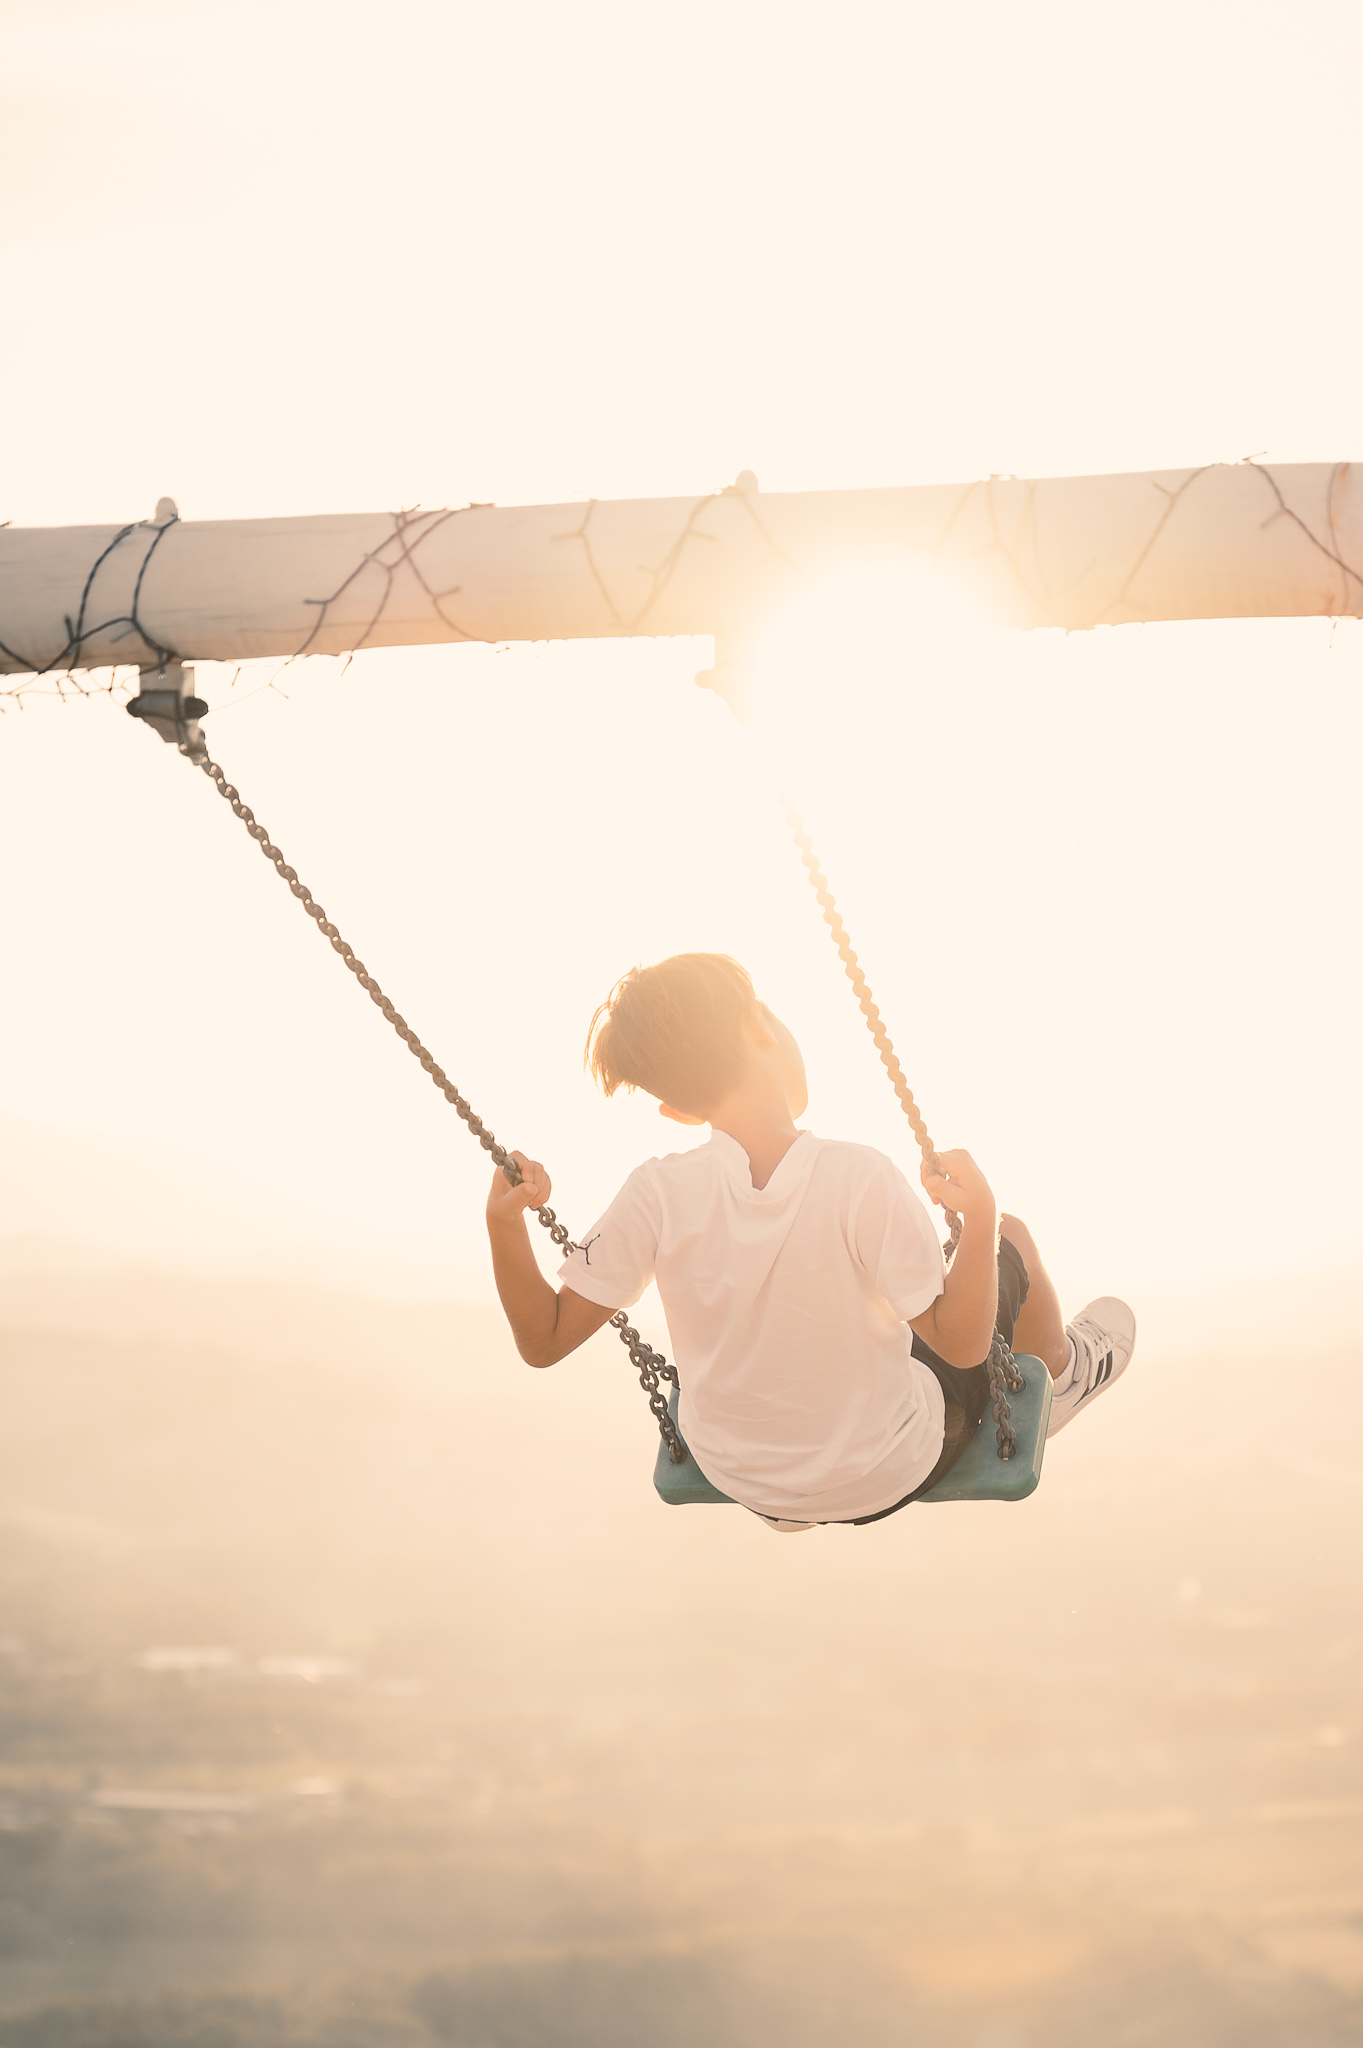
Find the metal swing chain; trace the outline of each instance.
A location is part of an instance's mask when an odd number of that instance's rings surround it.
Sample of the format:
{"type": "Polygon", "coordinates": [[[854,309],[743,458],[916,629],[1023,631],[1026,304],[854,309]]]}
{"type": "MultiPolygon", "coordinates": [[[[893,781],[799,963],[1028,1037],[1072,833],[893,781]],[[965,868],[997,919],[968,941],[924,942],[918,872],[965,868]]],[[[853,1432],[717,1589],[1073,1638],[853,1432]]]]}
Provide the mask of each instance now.
{"type": "MultiPolygon", "coordinates": [[[[783,797],[787,818],[821,910],[893,1088],[918,1143],[925,1163],[934,1171],[941,1171],[941,1162],[874,1001],[808,832],[789,798],[783,797]]],[[[1000,1459],[1010,1460],[1016,1449],[1016,1434],[1012,1426],[1008,1392],[1020,1392],[1026,1386],[1007,1343],[996,1330],[986,1363],[1000,1459]]],[[[962,1219],[958,1213],[945,1206],[949,1228],[948,1261],[954,1253],[961,1237],[962,1219]]]]}
{"type": "MultiPolygon", "coordinates": [[[[515,1161],[443,1071],[320,906],[221,769],[207,754],[198,754],[182,739],[177,750],[201,770],[212,782],[311,919],[434,1083],[512,1186],[519,1185],[524,1177],[515,1161]]],[[[659,1382],[679,1383],[675,1368],[643,1339],[623,1309],[609,1319],[625,1345],[673,1463],[683,1463],[687,1453],[669,1413],[659,1382]]],[[[536,1220],[548,1230],[552,1242],[569,1254],[578,1249],[551,1206],[536,1207],[536,1220]]]]}

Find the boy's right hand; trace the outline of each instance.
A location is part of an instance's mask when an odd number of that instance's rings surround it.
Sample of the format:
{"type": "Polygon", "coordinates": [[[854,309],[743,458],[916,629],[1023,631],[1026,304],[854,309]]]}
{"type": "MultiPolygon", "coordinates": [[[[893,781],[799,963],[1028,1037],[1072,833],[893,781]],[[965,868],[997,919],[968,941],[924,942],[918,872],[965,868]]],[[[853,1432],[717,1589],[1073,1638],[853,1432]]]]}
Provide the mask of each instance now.
{"type": "Polygon", "coordinates": [[[997,1213],[995,1197],[984,1176],[967,1151],[957,1149],[936,1153],[935,1160],[937,1171],[925,1160],[922,1169],[922,1183],[933,1203],[956,1211],[964,1220],[988,1226],[995,1222],[997,1213]]]}
{"type": "Polygon", "coordinates": [[[514,1186],[509,1182],[501,1168],[496,1169],[488,1198],[486,1214],[489,1227],[513,1222],[530,1209],[539,1207],[548,1202],[551,1192],[550,1177],[542,1164],[514,1150],[509,1156],[521,1170],[522,1178],[519,1184],[514,1186]]]}

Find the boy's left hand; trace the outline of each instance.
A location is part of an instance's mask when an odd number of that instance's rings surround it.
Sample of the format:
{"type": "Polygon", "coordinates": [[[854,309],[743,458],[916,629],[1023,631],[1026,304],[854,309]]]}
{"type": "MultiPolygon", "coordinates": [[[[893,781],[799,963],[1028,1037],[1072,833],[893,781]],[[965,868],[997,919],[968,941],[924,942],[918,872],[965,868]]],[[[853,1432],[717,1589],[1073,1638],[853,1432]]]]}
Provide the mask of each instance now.
{"type": "Polygon", "coordinates": [[[489,1226],[513,1222],[530,1209],[542,1206],[548,1202],[552,1189],[549,1175],[542,1164],[514,1150],[510,1156],[521,1170],[522,1178],[518,1185],[513,1186],[499,1167],[495,1172],[487,1203],[487,1219],[489,1226]]]}

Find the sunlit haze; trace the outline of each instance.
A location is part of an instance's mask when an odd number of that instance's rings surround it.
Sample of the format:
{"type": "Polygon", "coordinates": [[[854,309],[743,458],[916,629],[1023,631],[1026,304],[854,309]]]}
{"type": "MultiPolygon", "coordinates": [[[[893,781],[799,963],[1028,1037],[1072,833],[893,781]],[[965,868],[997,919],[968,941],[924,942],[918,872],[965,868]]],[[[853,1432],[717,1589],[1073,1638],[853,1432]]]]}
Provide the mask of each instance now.
{"type": "MultiPolygon", "coordinates": [[[[1196,1241],[1202,1277],[1339,1264],[1357,1244],[1359,1107],[1352,1055],[1359,966],[1349,939],[1359,878],[1352,787],[1360,727],[1360,628],[1323,622],[1243,623],[1024,637],[918,623],[897,579],[879,574],[811,601],[767,649],[758,742],[694,682],[707,642],[394,652],[296,668],[267,690],[202,667],[213,749],[363,958],[499,1134],[549,1163],[564,1214],[585,1226],[638,1157],[689,1142],[642,1097],[601,1101],[581,1067],[592,1010],[625,967],[689,947],[732,951],[803,1041],[811,1075],[810,1127],[916,1156],[800,868],[775,792],[783,778],[803,808],[930,1128],[984,1162],[1006,1205],[1028,1216],[1071,1288],[1171,1285],[1196,1241]]],[[[13,986],[42,996],[5,1010],[4,1102],[16,1116],[167,1143],[195,1156],[224,1218],[190,1236],[183,1257],[338,1232],[351,1257],[427,1291],[487,1292],[483,1159],[208,787],[105,697],[73,705],[35,699],[5,720],[0,766],[8,872],[26,876],[6,911],[13,986]]],[[[77,1234],[137,1241],[132,1211],[96,1218],[63,1180],[77,1234]]]]}

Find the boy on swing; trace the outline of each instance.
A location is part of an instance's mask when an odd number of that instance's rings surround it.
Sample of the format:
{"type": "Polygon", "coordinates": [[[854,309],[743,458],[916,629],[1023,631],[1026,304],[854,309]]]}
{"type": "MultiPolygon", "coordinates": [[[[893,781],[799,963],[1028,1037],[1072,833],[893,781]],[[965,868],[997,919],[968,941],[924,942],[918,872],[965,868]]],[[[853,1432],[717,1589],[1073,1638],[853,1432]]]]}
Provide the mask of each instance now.
{"type": "Polygon", "coordinates": [[[968,1152],[946,1151],[921,1173],[930,1200],[961,1215],[962,1233],[949,1269],[929,1211],[888,1157],[866,1146],[821,1139],[795,1126],[807,1105],[805,1070],[794,1036],[756,996],[746,970],[724,955],[689,953],[626,974],[594,1017],[586,1057],[607,1097],[622,1085],[645,1090],[674,1122],[712,1127],[707,1145],[643,1163],[561,1268],[557,1293],[539,1272],[524,1214],[550,1200],[550,1179],[541,1164],[514,1153],[524,1177],[515,1188],[497,1171],[486,1209],[497,1288],[522,1359],[539,1368],[563,1359],[657,1278],[680,1380],[680,1432],[710,1482],[782,1532],[833,1522],[869,1523],[897,1511],[939,1481],[972,1440],[988,1401],[987,1358],[996,1328],[1010,1345],[1041,1358],[1052,1377],[1051,1436],[1117,1381],[1134,1351],[1135,1317],[1122,1301],[1100,1297],[1067,1324],[1029,1231],[1015,1216],[998,1216],[992,1192],[968,1152]]]}

